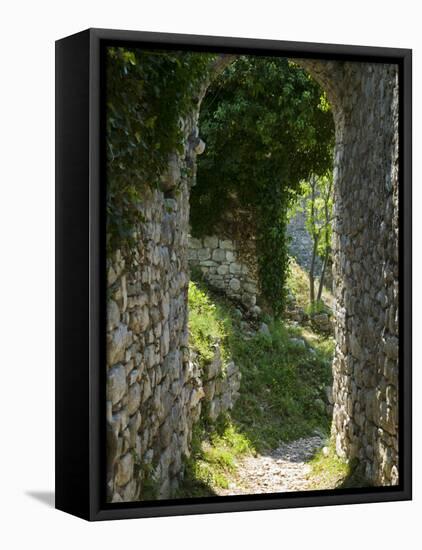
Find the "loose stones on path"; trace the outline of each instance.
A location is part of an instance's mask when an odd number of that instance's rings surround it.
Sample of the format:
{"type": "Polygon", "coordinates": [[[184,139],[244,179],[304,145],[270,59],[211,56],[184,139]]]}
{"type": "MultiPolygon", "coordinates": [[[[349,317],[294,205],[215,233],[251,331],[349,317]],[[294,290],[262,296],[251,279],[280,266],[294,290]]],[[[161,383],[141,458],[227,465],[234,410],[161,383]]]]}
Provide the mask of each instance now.
{"type": "Polygon", "coordinates": [[[314,436],[296,440],[290,443],[284,443],[267,455],[260,455],[243,459],[239,464],[236,480],[230,484],[228,489],[215,489],[217,494],[226,496],[231,495],[287,492],[307,490],[311,489],[311,482],[308,478],[311,468],[307,463],[324,444],[324,440],[319,436],[314,436]]]}

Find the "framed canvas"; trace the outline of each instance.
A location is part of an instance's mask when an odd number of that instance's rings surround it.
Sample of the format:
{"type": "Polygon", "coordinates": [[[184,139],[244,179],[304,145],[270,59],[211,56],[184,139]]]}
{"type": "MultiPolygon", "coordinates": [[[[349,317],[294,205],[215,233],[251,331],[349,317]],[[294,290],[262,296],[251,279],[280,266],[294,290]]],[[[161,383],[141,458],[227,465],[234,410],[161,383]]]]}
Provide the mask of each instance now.
{"type": "Polygon", "coordinates": [[[97,29],[90,29],[56,42],[56,508],[86,519],[99,520],[387,501],[411,499],[411,50],[97,29]]]}

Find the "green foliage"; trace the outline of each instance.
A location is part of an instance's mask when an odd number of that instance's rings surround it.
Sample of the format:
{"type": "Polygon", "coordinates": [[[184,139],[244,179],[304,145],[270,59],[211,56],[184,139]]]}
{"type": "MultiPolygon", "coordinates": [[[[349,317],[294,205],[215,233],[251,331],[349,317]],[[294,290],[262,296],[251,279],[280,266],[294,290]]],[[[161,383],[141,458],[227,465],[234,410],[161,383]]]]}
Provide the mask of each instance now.
{"type": "Polygon", "coordinates": [[[286,59],[242,56],[229,66],[211,86],[203,104],[200,119],[201,133],[207,144],[207,149],[198,162],[197,186],[193,189],[191,197],[191,221],[193,234],[198,236],[208,233],[219,225],[224,229],[228,213],[233,212],[237,218],[237,226],[244,234],[234,235],[241,240],[249,238],[251,233],[256,234],[261,287],[265,297],[277,316],[283,309],[285,276],[288,262],[285,230],[288,207],[300,190],[300,182],[312,174],[324,174],[331,165],[334,130],[332,116],[323,92],[307,73],[286,59]],[[242,221],[242,216],[245,211],[249,214],[242,221]]]}
{"type": "Polygon", "coordinates": [[[305,212],[305,222],[306,228],[313,239],[317,244],[317,254],[322,258],[331,250],[330,246],[331,242],[332,232],[333,202],[333,175],[331,170],[321,177],[313,177],[306,181],[301,182],[301,194],[304,200],[298,201],[293,207],[289,215],[289,217],[299,211],[305,212]]]}
{"type": "Polygon", "coordinates": [[[131,242],[134,226],[141,221],[138,208],[146,187],[155,188],[159,186],[160,176],[165,168],[171,153],[182,152],[183,137],[179,119],[189,112],[197,98],[199,83],[207,76],[207,68],[213,56],[180,51],[152,51],[111,47],[107,51],[106,76],[106,141],[107,163],[107,246],[109,252],[131,242]]]}
{"type": "Polygon", "coordinates": [[[312,303],[311,303],[305,308],[305,312],[309,315],[318,314],[324,313],[331,314],[332,312],[328,306],[321,300],[317,300],[312,303]]]}
{"type": "Polygon", "coordinates": [[[221,415],[213,426],[205,425],[203,421],[194,426],[191,455],[185,465],[185,473],[183,485],[176,492],[176,497],[200,497],[214,495],[216,487],[225,489],[229,487],[229,478],[236,472],[236,459],[247,454],[251,454],[253,450],[250,443],[244,435],[240,433],[228,415],[221,415]]]}
{"type": "Polygon", "coordinates": [[[309,304],[309,279],[307,274],[304,269],[300,266],[294,258],[290,256],[289,261],[289,267],[286,282],[286,286],[294,298],[296,304],[305,310],[309,304]]]}
{"type": "Polygon", "coordinates": [[[230,414],[221,415],[214,424],[203,417],[194,428],[190,456],[186,463],[184,482],[177,492],[175,497],[199,497],[215,495],[216,488],[228,489],[230,480],[236,477],[237,459],[272,449],[281,442],[309,435],[316,430],[329,433],[330,419],[325,409],[318,406],[325,397],[325,387],[331,384],[331,362],[335,344],[331,338],[323,338],[299,328],[286,327],[280,320],[270,324],[270,335],[259,333],[249,339],[245,339],[241,332],[235,309],[201,285],[191,283],[189,294],[191,344],[209,359],[211,348],[209,343],[218,338],[224,343],[225,349],[239,366],[242,374],[240,396],[230,414]],[[204,322],[198,322],[198,317],[204,314],[204,322]],[[192,311],[195,319],[192,323],[192,311]]]}
{"type": "Polygon", "coordinates": [[[211,361],[214,355],[214,344],[219,343],[223,358],[227,358],[228,354],[227,347],[227,340],[232,328],[231,320],[222,304],[214,302],[209,296],[204,286],[190,280],[188,293],[190,345],[198,354],[199,363],[202,364],[211,361]]]}
{"type": "Polygon", "coordinates": [[[311,307],[317,310],[321,299],[325,272],[331,251],[333,208],[333,174],[331,169],[327,173],[319,177],[313,174],[308,180],[301,183],[301,188],[302,200],[293,205],[288,213],[289,218],[300,211],[305,212],[305,226],[313,242],[311,263],[309,274],[311,307]],[[315,297],[314,281],[315,261],[318,255],[323,261],[323,266],[317,296],[315,297]]]}
{"type": "Polygon", "coordinates": [[[311,470],[309,477],[312,489],[353,488],[369,487],[373,485],[365,476],[362,464],[356,459],[349,461],[339,457],[336,452],[334,440],[331,438],[326,448],[319,451],[310,462],[311,470]]]}
{"type": "Polygon", "coordinates": [[[340,485],[347,479],[351,472],[351,466],[348,462],[341,458],[336,454],[334,440],[330,440],[328,446],[323,449],[320,449],[312,459],[310,463],[311,467],[311,471],[309,477],[312,489],[331,489],[340,485]]]}
{"type": "Polygon", "coordinates": [[[233,344],[233,355],[235,362],[241,366],[242,378],[241,394],[232,412],[232,416],[239,428],[253,444],[255,449],[260,452],[276,447],[280,442],[296,439],[310,434],[313,430],[318,429],[328,432],[330,427],[330,419],[326,411],[318,406],[321,400],[325,400],[325,387],[331,384],[331,363],[334,345],[331,339],[324,340],[314,335],[310,338],[299,329],[285,327],[281,321],[275,321],[270,327],[270,336],[259,333],[249,340],[238,337],[233,344]]]}

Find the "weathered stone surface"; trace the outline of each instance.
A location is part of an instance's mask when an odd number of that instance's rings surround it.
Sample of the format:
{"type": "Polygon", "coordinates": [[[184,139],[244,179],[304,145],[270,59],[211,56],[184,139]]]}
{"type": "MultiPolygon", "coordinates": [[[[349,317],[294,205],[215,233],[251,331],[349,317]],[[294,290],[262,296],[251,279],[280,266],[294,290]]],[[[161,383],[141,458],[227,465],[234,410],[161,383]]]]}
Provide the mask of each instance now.
{"type": "Polygon", "coordinates": [[[119,362],[124,360],[126,347],[132,342],[132,333],[130,332],[125,324],[121,323],[111,334],[108,341],[108,354],[107,358],[108,362],[112,365],[119,362]]]}
{"type": "Polygon", "coordinates": [[[337,453],[350,459],[357,458],[362,461],[368,477],[375,485],[396,484],[397,448],[397,402],[390,405],[383,389],[388,383],[395,390],[398,386],[397,317],[398,301],[394,294],[397,284],[398,238],[398,70],[392,65],[346,63],[342,66],[303,59],[300,63],[309,69],[326,90],[333,107],[336,129],[336,142],[334,174],[333,285],[336,303],[334,320],[337,345],[333,367],[334,383],[332,392],[333,410],[333,434],[336,440],[337,453]]]}
{"type": "Polygon", "coordinates": [[[108,304],[107,313],[107,330],[112,330],[118,326],[120,319],[120,311],[118,306],[116,302],[112,300],[109,300],[108,304]]]}
{"type": "Polygon", "coordinates": [[[126,368],[122,365],[117,365],[109,370],[107,376],[107,399],[110,400],[113,405],[119,402],[125,394],[127,390],[126,373],[126,368]]]}
{"type": "Polygon", "coordinates": [[[226,255],[225,251],[220,249],[217,249],[213,251],[212,255],[212,259],[217,262],[222,262],[226,260],[226,255]]]}
{"type": "Polygon", "coordinates": [[[115,477],[115,481],[118,486],[123,486],[127,484],[131,479],[133,475],[133,459],[131,453],[127,453],[123,455],[117,463],[117,472],[115,477]]]}
{"type": "Polygon", "coordinates": [[[220,248],[226,250],[235,250],[235,246],[232,240],[228,240],[228,239],[226,240],[221,240],[220,243],[220,248]]]}
{"type": "Polygon", "coordinates": [[[131,415],[137,411],[140,405],[141,399],[141,391],[140,386],[138,383],[134,383],[134,384],[130,386],[128,394],[128,405],[127,403],[128,411],[129,415],[131,415]]]}
{"type": "Polygon", "coordinates": [[[205,260],[209,260],[211,257],[211,252],[210,248],[204,248],[198,250],[198,259],[201,261],[205,260]]]}
{"type": "Polygon", "coordinates": [[[170,158],[168,168],[161,178],[161,186],[164,191],[169,191],[177,187],[180,181],[181,175],[180,167],[180,163],[177,155],[172,155],[170,158]]]}
{"type": "MultiPolygon", "coordinates": [[[[254,309],[259,292],[257,282],[251,276],[251,272],[256,273],[257,267],[255,262],[252,268],[244,263],[240,257],[234,241],[227,239],[220,239],[212,235],[199,239],[189,239],[189,265],[200,267],[206,281],[213,287],[224,292],[233,300],[237,301],[248,313],[249,317],[257,317],[261,312],[260,308],[254,309]]],[[[247,261],[251,261],[250,255],[247,261]]]]}
{"type": "MultiPolygon", "coordinates": [[[[156,473],[159,495],[169,495],[182,473],[181,453],[189,454],[192,429],[204,409],[212,420],[233,404],[240,379],[234,368],[220,364],[215,377],[205,381],[194,359],[189,357],[187,323],[188,248],[192,250],[190,263],[200,267],[206,280],[225,292],[252,316],[261,314],[255,303],[260,299],[257,283],[254,255],[248,258],[234,240],[213,236],[209,241],[188,239],[189,189],[195,178],[195,144],[177,159],[178,168],[168,190],[177,182],[177,191],[173,199],[159,190],[147,190],[139,207],[143,222],[136,229],[136,244],[131,252],[137,263],[133,269],[119,250],[107,266],[109,296],[119,310],[110,302],[107,332],[107,373],[107,395],[108,403],[107,416],[114,439],[113,464],[108,486],[109,499],[115,502],[143,498],[142,476],[135,480],[134,458],[141,469],[150,465],[156,473]],[[229,288],[233,278],[241,282],[239,291],[229,288]],[[205,404],[205,397],[213,393],[211,400],[205,404]],[[140,371],[138,376],[130,374],[136,369],[140,371]]],[[[356,457],[364,462],[367,474],[374,484],[398,484],[398,437],[397,432],[398,358],[398,90],[397,67],[389,64],[351,63],[300,59],[300,63],[322,84],[333,107],[336,129],[333,287],[336,301],[335,328],[337,344],[333,370],[333,432],[338,453],[350,459],[356,457]]],[[[197,145],[196,112],[182,121],[187,145],[191,135],[197,145]]]]}
{"type": "Polygon", "coordinates": [[[218,246],[218,237],[214,236],[205,236],[203,240],[203,244],[205,248],[216,249],[218,246]]]}
{"type": "Polygon", "coordinates": [[[239,274],[242,272],[242,268],[241,264],[233,262],[231,264],[229,269],[230,273],[235,274],[239,274]]]}
{"type": "Polygon", "coordinates": [[[229,285],[229,286],[231,290],[236,291],[240,290],[241,286],[241,284],[239,280],[235,278],[234,278],[230,280],[229,285]]]}

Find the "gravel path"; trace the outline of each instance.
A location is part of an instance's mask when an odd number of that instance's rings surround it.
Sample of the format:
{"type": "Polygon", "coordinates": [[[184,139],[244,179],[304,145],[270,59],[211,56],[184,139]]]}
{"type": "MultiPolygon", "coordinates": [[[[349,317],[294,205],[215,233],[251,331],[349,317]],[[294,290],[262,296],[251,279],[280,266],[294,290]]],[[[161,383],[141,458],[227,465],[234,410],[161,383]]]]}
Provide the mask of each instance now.
{"type": "Polygon", "coordinates": [[[306,462],[310,460],[317,450],[324,445],[324,441],[319,435],[296,440],[290,443],[282,444],[268,455],[259,455],[255,457],[248,457],[239,462],[236,478],[231,481],[227,489],[216,489],[217,494],[226,496],[231,495],[269,493],[310,490],[310,482],[307,478],[311,468],[306,462]]]}

